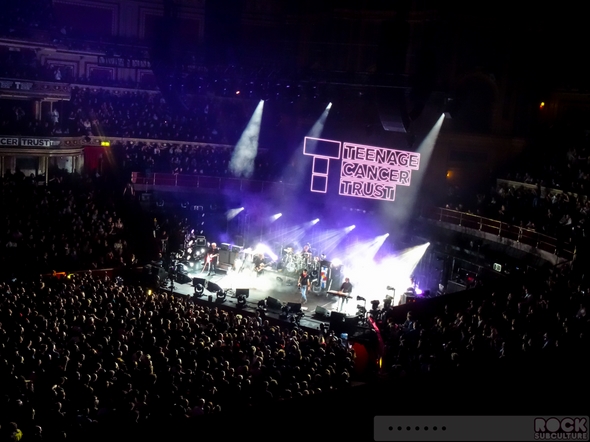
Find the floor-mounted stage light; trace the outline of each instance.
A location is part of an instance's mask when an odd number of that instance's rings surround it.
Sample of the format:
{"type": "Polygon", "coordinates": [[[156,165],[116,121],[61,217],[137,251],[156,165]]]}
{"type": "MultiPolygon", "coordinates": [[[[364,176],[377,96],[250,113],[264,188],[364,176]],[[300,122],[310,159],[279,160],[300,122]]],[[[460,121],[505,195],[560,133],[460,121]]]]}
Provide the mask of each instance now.
{"type": "Polygon", "coordinates": [[[220,290],[216,292],[217,301],[222,302],[224,302],[226,299],[226,293],[222,290],[220,290]]]}
{"type": "Polygon", "coordinates": [[[237,304],[240,308],[245,306],[247,301],[246,301],[249,296],[249,289],[236,289],[236,292],[237,304]]]}
{"type": "Polygon", "coordinates": [[[199,297],[203,296],[204,291],[207,284],[207,283],[206,279],[202,278],[193,278],[192,284],[194,289],[194,296],[199,297]]]}

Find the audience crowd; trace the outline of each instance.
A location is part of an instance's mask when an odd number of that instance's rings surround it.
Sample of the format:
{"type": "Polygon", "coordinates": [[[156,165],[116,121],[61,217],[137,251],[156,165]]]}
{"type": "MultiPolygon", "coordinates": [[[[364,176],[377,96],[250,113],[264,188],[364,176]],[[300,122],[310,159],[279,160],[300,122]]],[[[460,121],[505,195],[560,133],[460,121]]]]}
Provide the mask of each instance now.
{"type": "MultiPolygon", "coordinates": [[[[272,326],[260,310],[253,317],[198,305],[190,299],[95,275],[92,269],[132,267],[137,263],[135,243],[143,240],[131,223],[134,195],[130,186],[123,192],[101,177],[54,174],[46,187],[19,172],[7,175],[1,180],[0,203],[5,215],[0,222],[0,266],[15,272],[0,284],[0,440],[77,440],[101,428],[109,428],[113,435],[121,425],[137,426],[158,421],[164,427],[271,403],[349,388],[354,375],[355,353],[330,334],[307,332],[292,324],[272,326]],[[67,277],[33,275],[50,274],[54,271],[83,271],[67,277]]],[[[545,281],[494,290],[480,289],[477,297],[452,303],[432,313],[418,309],[401,324],[385,311],[380,326],[385,345],[384,366],[393,378],[417,374],[441,374],[474,371],[489,365],[538,361],[570,361],[572,356],[587,360],[589,323],[586,311],[589,298],[586,279],[564,267],[553,269],[545,281]]],[[[203,92],[183,101],[186,107],[175,111],[160,93],[73,87],[71,100],[38,122],[25,105],[4,101],[0,134],[96,136],[154,139],[150,142],[118,144],[112,148],[121,156],[125,170],[220,176],[228,175],[230,151],[214,144],[235,144],[253,111],[246,100],[210,98],[204,93],[213,87],[217,95],[254,94],[262,78],[252,71],[213,68],[183,77],[186,91],[203,92]],[[185,145],[183,141],[205,143],[204,148],[185,145]],[[217,83],[207,75],[221,77],[217,83]]],[[[537,187],[494,186],[490,192],[470,197],[456,193],[449,196],[448,207],[497,219],[557,237],[564,242],[577,242],[587,236],[588,149],[571,148],[564,159],[508,177],[537,187]],[[542,187],[563,190],[543,193],[542,187]]],[[[26,52],[1,54],[0,74],[12,78],[71,80],[70,74],[52,66],[42,66],[26,52]]],[[[6,22],[6,13],[0,16],[3,27],[16,36],[19,28],[40,28],[48,6],[28,11],[40,3],[32,0],[10,4],[8,10],[20,17],[14,23],[6,22]]],[[[180,244],[187,223],[176,218],[151,225],[157,251],[164,253],[171,235],[180,244]]],[[[260,156],[254,179],[282,179],[282,171],[269,157],[260,156]]]]}
{"type": "MultiPolygon", "coordinates": [[[[165,173],[199,175],[221,177],[232,177],[229,166],[232,156],[233,149],[216,145],[195,146],[178,144],[148,143],[140,143],[128,142],[124,145],[117,145],[113,148],[124,152],[124,158],[123,162],[127,170],[134,172],[147,173],[165,173]]],[[[256,157],[255,168],[252,179],[265,180],[279,179],[284,168],[275,163],[267,151],[259,151],[256,157]]]]}
{"type": "Polygon", "coordinates": [[[469,213],[500,221],[544,234],[556,238],[563,244],[578,244],[588,236],[588,215],[590,211],[590,202],[585,195],[575,195],[558,191],[544,191],[539,187],[535,188],[501,183],[491,187],[487,193],[480,193],[473,195],[455,193],[448,198],[446,207],[451,209],[469,213]]]}
{"type": "Polygon", "coordinates": [[[481,370],[485,367],[497,367],[501,364],[511,364],[515,367],[538,362],[545,365],[558,361],[570,361],[573,356],[578,357],[580,362],[588,358],[590,319],[586,312],[590,298],[586,281],[581,285],[576,283],[584,280],[583,276],[574,277],[569,267],[553,269],[546,280],[519,287],[504,286],[497,290],[481,289],[467,300],[445,305],[443,309],[416,314],[410,312],[402,325],[390,320],[383,321],[383,335],[387,345],[387,365],[397,377],[413,373],[425,373],[446,374],[458,370],[468,372],[481,370]]]}
{"type": "Polygon", "coordinates": [[[237,412],[242,408],[275,400],[286,400],[349,387],[354,355],[336,339],[271,325],[259,315],[248,317],[194,304],[188,298],[156,293],[147,293],[141,288],[94,277],[88,273],[65,279],[14,281],[0,285],[0,343],[2,350],[0,361],[0,424],[11,433],[20,429],[24,440],[61,440],[87,432],[100,425],[138,425],[157,418],[164,426],[222,411],[237,412]]]}
{"type": "Polygon", "coordinates": [[[1,206],[6,209],[0,223],[0,230],[2,249],[0,265],[3,270],[10,269],[20,272],[47,273],[54,271],[71,271],[85,269],[108,268],[132,265],[136,259],[127,241],[128,235],[120,208],[122,204],[114,198],[114,194],[100,180],[64,174],[51,180],[48,186],[40,185],[31,178],[18,173],[5,175],[1,182],[0,195],[1,206]]]}

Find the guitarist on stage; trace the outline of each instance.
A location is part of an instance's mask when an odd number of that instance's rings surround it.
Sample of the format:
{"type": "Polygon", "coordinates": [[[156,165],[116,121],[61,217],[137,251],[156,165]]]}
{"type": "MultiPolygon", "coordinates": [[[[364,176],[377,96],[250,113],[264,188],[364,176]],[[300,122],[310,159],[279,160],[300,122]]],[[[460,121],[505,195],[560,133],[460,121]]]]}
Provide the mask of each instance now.
{"type": "Polygon", "coordinates": [[[206,265],[209,264],[209,271],[207,276],[211,276],[211,273],[215,274],[217,269],[220,249],[217,247],[216,243],[211,243],[211,244],[207,252],[206,259],[206,265]]]}
{"type": "Polygon", "coordinates": [[[311,280],[310,276],[307,271],[307,269],[303,269],[302,272],[299,277],[298,282],[298,287],[301,293],[302,300],[302,304],[303,304],[307,303],[307,299],[306,295],[308,291],[311,287],[311,280]]]}
{"type": "Polygon", "coordinates": [[[253,259],[254,267],[255,273],[256,271],[256,276],[260,276],[264,269],[266,264],[265,261],[264,254],[257,254],[253,259]]]}

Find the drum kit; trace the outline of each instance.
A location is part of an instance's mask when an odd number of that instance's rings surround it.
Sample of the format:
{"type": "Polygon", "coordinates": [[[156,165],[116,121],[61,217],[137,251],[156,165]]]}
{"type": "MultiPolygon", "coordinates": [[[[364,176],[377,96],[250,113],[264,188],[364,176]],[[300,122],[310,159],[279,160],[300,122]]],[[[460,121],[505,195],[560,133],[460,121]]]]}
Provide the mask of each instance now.
{"type": "Polygon", "coordinates": [[[309,252],[294,253],[292,246],[287,248],[283,249],[282,264],[285,271],[289,273],[298,273],[305,269],[312,274],[317,271],[319,267],[320,257],[314,257],[311,248],[309,252]]]}

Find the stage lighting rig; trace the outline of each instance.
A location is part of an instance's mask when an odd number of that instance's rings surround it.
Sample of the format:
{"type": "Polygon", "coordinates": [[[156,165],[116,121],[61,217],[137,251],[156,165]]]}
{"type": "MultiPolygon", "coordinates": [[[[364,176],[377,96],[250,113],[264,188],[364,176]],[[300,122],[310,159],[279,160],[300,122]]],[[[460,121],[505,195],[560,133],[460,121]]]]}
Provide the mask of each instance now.
{"type": "Polygon", "coordinates": [[[249,295],[246,293],[239,293],[237,296],[237,306],[239,307],[243,307],[245,306],[247,301],[245,300],[247,299],[249,295]]]}
{"type": "Polygon", "coordinates": [[[203,296],[205,288],[206,288],[207,284],[207,280],[203,278],[193,278],[192,284],[194,289],[194,296],[199,297],[203,296]]]}
{"type": "Polygon", "coordinates": [[[226,292],[222,291],[224,290],[220,290],[216,292],[217,301],[221,302],[225,302],[226,298],[226,292]]]}

